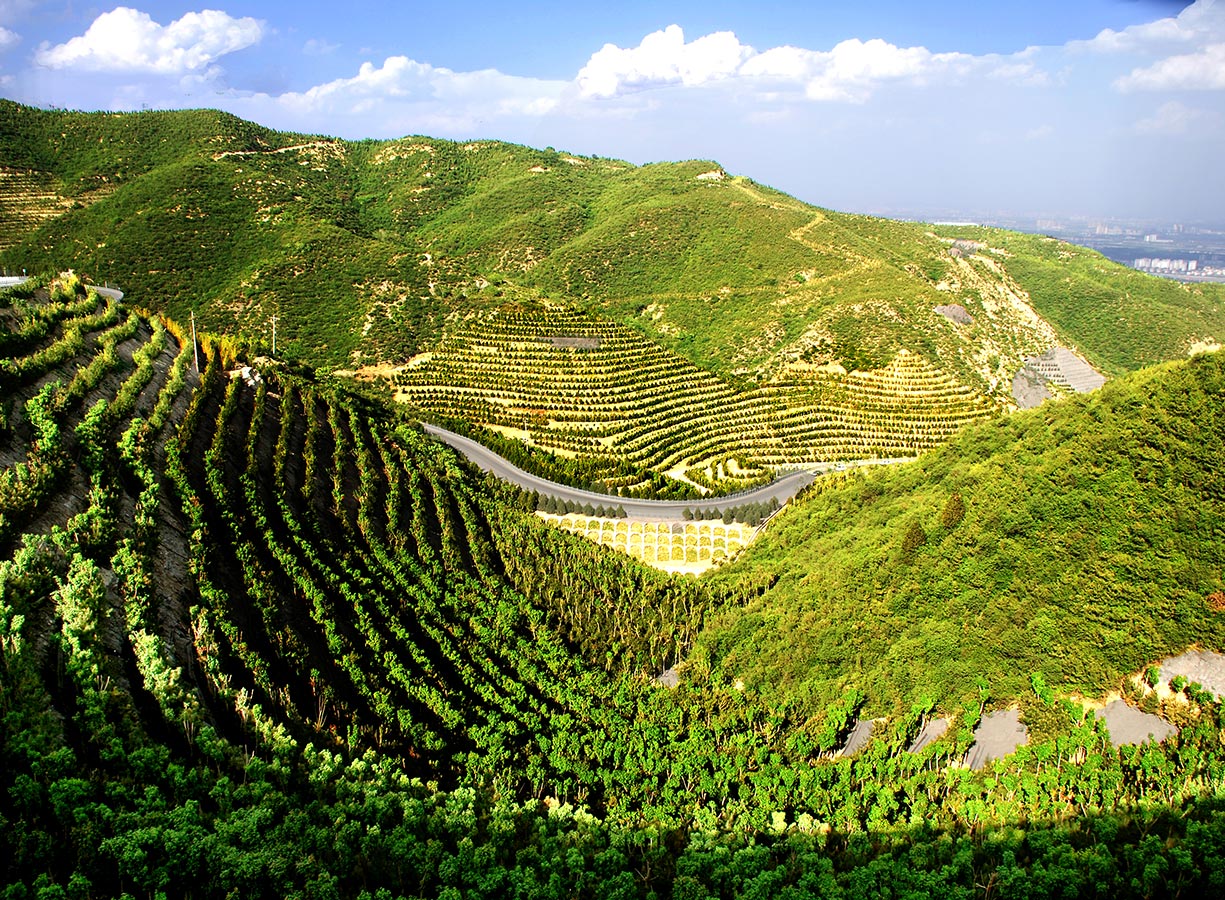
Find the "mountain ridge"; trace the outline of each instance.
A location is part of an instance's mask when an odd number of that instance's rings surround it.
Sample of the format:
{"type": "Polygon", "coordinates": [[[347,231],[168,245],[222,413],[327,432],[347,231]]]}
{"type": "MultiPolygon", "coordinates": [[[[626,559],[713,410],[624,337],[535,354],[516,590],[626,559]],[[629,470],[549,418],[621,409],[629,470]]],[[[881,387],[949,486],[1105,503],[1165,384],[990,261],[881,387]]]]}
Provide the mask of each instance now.
{"type": "Polygon", "coordinates": [[[404,360],[441,335],[448,317],[497,305],[517,291],[560,298],[626,323],[705,368],[762,376],[793,358],[840,362],[846,370],[884,366],[902,347],[944,364],[960,379],[985,391],[1010,379],[1026,356],[1049,348],[1056,338],[1113,374],[1176,356],[1221,325],[1220,294],[1214,287],[1185,290],[1138,276],[1119,292],[1123,269],[1094,256],[1088,266],[1050,252],[1022,236],[1009,237],[1005,253],[960,259],[948,254],[950,235],[996,240],[1007,233],[930,227],[820,210],[705,161],[638,165],[485,141],[455,142],[423,137],[357,142],[279,133],[212,111],[117,114],[50,113],[3,101],[8,130],[0,138],[0,162],[53,181],[62,214],[29,226],[11,216],[1,261],[35,270],[66,265],[129,285],[181,319],[189,309],[180,294],[205,292],[197,310],[213,328],[267,341],[268,316],[280,312],[285,347],[330,365],[404,360]],[[1105,315],[1128,290],[1193,314],[1145,336],[1161,354],[1112,358],[1101,354],[1114,338],[1045,287],[1057,262],[1105,315]],[[1028,333],[1024,317],[991,325],[993,293],[1024,297],[1031,279],[1039,289],[1038,315],[1057,323],[1057,334],[1028,333]],[[979,351],[931,307],[959,299],[976,317],[975,334],[994,337],[979,351]],[[156,258],[150,231],[157,230],[161,259],[156,258]]]}

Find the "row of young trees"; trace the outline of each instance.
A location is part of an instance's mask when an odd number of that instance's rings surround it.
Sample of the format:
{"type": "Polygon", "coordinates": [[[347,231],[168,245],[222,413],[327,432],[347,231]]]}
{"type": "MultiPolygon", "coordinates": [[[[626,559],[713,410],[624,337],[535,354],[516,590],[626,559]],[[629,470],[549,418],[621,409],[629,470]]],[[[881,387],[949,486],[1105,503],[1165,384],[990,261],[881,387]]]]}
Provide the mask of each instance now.
{"type": "Polygon", "coordinates": [[[624,460],[639,468],[663,472],[684,465],[701,485],[723,490],[750,486],[770,477],[771,467],[834,459],[912,456],[937,445],[963,425],[988,417],[993,409],[986,399],[913,354],[901,354],[884,371],[837,376],[828,373],[761,386],[739,386],[701,370],[628,329],[558,307],[531,313],[502,309],[463,323],[428,357],[396,374],[392,382],[409,402],[430,414],[464,419],[475,424],[528,431],[536,444],[582,460],[624,460]],[[717,464],[734,455],[741,464],[734,469],[717,464]]]}
{"type": "MultiPolygon", "coordinates": [[[[858,896],[866,892],[947,891],[1090,889],[1118,895],[1210,889],[1225,850],[1218,795],[1225,784],[1222,709],[1205,691],[1188,692],[1183,731],[1170,743],[1115,751],[1095,717],[1036,688],[1026,716],[1049,722],[1039,741],[978,774],[953,765],[967,750],[983,698],[966,707],[946,739],[915,755],[907,752],[933,704],[897,712],[855,758],[828,759],[853,721],[857,700],[808,714],[723,683],[696,660],[675,690],[646,677],[678,661],[712,612],[765,588],[755,583],[724,593],[652,572],[541,524],[512,489],[479,480],[454,456],[384,409],[276,366],[244,380],[211,342],[197,384],[190,346],[144,320],[87,392],[69,388],[108,346],[104,330],[87,331],[72,364],[20,380],[4,451],[26,461],[54,445],[55,484],[21,521],[0,565],[0,889],[9,897],[134,895],[369,896],[858,896]]],[[[54,343],[66,320],[29,351],[54,343]]]]}

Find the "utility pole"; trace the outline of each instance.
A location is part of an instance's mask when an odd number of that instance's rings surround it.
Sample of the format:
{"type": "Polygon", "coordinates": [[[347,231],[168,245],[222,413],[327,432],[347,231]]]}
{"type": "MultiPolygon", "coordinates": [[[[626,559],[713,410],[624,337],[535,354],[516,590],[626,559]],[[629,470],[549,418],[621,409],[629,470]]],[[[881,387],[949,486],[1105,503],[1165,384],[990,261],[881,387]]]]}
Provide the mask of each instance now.
{"type": "Polygon", "coordinates": [[[271,318],[272,334],[272,356],[276,357],[276,334],[277,316],[273,315],[271,318]]]}
{"type": "Polygon", "coordinates": [[[196,375],[199,376],[198,347],[196,340],[196,332],[194,314],[194,310],[190,312],[192,334],[193,352],[194,366],[196,375]]]}

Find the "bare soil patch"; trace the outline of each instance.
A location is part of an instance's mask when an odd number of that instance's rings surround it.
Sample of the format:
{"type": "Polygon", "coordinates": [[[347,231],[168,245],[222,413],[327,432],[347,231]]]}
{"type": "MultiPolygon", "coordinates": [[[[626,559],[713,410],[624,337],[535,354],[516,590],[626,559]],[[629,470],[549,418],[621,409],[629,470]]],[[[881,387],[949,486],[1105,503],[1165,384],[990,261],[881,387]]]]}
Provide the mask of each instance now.
{"type": "Polygon", "coordinates": [[[1150,740],[1161,742],[1178,733],[1178,729],[1158,716],[1143,712],[1118,699],[1113,701],[1095,713],[1097,717],[1103,719],[1110,734],[1112,743],[1116,748],[1125,745],[1138,745],[1150,740]]]}
{"type": "Polygon", "coordinates": [[[975,741],[966,758],[966,765],[973,770],[981,769],[989,762],[1010,755],[1019,747],[1028,743],[1027,727],[1021,722],[1018,710],[1000,710],[984,716],[975,732],[975,741]]]}

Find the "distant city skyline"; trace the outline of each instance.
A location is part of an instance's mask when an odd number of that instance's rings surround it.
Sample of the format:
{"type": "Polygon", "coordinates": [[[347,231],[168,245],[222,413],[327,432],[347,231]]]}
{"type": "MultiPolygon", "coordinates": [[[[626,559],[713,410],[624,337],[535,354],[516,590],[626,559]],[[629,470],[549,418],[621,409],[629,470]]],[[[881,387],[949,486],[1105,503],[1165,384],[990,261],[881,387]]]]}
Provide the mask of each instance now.
{"type": "Polygon", "coordinates": [[[819,205],[848,211],[926,210],[1220,223],[1225,195],[1225,0],[1088,0],[1010,4],[870,0],[857,4],[687,2],[557,6],[488,3],[399,5],[223,2],[224,10],[161,2],[106,9],[53,0],[0,0],[0,96],[36,105],[93,110],[218,107],[270,127],[351,138],[392,138],[414,134],[455,139],[496,139],[632,161],[703,158],[819,205]]]}
{"type": "Polygon", "coordinates": [[[965,224],[994,225],[1006,220],[1014,224],[1005,227],[1016,227],[1015,223],[1026,222],[1025,228],[1018,230],[1082,230],[1095,226],[1099,226],[1098,234],[1134,234],[1168,229],[1183,230],[1208,230],[1225,235],[1225,209],[1221,209],[1213,216],[1201,219],[1182,219],[1164,216],[1116,216],[1053,212],[1049,210],[1017,209],[982,209],[970,208],[882,206],[863,210],[871,214],[892,218],[941,224],[965,224]]]}

